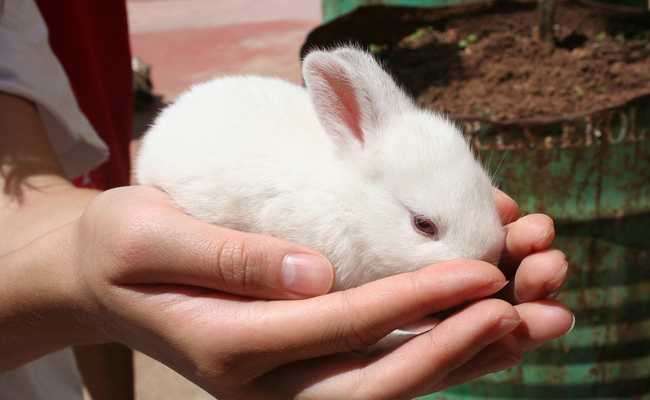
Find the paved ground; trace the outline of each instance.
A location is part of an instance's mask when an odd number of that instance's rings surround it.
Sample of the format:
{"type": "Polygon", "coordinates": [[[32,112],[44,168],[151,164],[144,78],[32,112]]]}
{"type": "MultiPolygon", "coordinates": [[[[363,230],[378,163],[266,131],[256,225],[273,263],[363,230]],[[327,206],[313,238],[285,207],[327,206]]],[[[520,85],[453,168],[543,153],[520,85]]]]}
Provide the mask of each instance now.
{"type": "MultiPolygon", "coordinates": [[[[162,96],[163,102],[171,100],[190,85],[220,75],[244,73],[278,76],[296,82],[301,82],[300,72],[299,51],[308,32],[320,24],[320,0],[128,0],[132,52],[151,64],[155,94],[162,96]]],[[[168,368],[141,354],[137,354],[135,359],[136,375],[136,400],[200,400],[213,398],[206,393],[168,368]]],[[[139,131],[145,129],[154,112],[141,112],[136,115],[134,130],[139,131]]]]}
{"type": "Polygon", "coordinates": [[[143,58],[153,66],[153,77],[157,92],[170,99],[193,83],[202,81],[217,75],[245,73],[280,76],[296,82],[300,82],[299,50],[308,32],[320,23],[320,0],[314,0],[149,0],[128,0],[128,5],[133,53],[143,58]]]}

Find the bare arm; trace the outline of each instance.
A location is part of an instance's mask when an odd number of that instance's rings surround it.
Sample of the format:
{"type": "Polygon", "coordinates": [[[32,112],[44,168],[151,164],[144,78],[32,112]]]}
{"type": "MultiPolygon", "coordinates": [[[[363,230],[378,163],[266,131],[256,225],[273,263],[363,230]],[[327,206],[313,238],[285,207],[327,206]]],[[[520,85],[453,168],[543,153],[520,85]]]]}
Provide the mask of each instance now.
{"type": "MultiPolygon", "coordinates": [[[[2,189],[0,196],[0,255],[9,253],[31,242],[38,237],[78,218],[88,203],[100,192],[75,188],[66,177],[49,142],[34,105],[24,99],[0,92],[0,185],[2,189]]],[[[4,261],[0,266],[0,275],[6,286],[0,291],[6,295],[0,298],[0,319],[4,334],[15,339],[0,343],[0,352],[9,363],[15,357],[13,364],[18,364],[70,344],[65,329],[60,333],[62,341],[51,340],[52,329],[38,330],[47,337],[33,337],[35,332],[28,327],[20,329],[20,325],[26,323],[38,326],[44,323],[52,312],[55,316],[60,306],[52,299],[63,300],[68,296],[60,291],[68,288],[64,264],[58,263],[51,266],[16,264],[4,261]],[[15,350],[20,343],[24,353],[15,350]]],[[[95,400],[108,399],[127,399],[133,397],[133,375],[131,351],[123,346],[107,344],[83,346],[75,349],[78,365],[89,391],[95,400]]],[[[67,293],[75,293],[74,288],[67,293]]]]}

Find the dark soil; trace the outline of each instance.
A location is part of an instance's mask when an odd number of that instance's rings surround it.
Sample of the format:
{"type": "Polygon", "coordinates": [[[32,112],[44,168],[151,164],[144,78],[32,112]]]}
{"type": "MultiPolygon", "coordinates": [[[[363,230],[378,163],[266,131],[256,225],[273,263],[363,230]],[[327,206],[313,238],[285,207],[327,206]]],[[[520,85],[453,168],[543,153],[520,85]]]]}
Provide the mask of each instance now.
{"type": "Polygon", "coordinates": [[[576,115],[591,109],[616,106],[641,95],[650,94],[650,19],[648,15],[619,15],[600,9],[571,2],[558,3],[554,44],[539,40],[536,3],[510,3],[498,2],[491,6],[459,10],[447,10],[377,7],[365,7],[311,33],[305,48],[349,42],[357,42],[373,51],[404,86],[423,104],[456,116],[476,115],[498,120],[576,115]]]}

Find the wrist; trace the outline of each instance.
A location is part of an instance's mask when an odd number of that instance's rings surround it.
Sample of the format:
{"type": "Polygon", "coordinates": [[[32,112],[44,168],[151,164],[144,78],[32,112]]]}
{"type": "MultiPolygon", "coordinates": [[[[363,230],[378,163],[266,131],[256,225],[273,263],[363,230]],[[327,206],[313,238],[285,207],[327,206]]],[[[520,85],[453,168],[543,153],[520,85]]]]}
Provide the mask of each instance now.
{"type": "Polygon", "coordinates": [[[72,345],[89,343],[99,341],[90,328],[88,316],[92,314],[92,303],[80,278],[74,254],[74,225],[69,223],[81,215],[86,206],[99,192],[74,187],[68,180],[60,176],[48,174],[27,177],[21,184],[20,198],[8,195],[2,196],[3,205],[0,209],[0,320],[0,371],[13,368],[56,350],[72,345]]]}

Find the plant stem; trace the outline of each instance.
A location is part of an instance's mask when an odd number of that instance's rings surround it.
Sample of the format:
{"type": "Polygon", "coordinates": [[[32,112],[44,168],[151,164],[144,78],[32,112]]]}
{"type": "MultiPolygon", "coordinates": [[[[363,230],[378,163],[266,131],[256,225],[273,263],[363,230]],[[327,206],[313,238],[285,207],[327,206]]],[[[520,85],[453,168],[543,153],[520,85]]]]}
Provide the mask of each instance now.
{"type": "Polygon", "coordinates": [[[540,39],[544,42],[553,42],[553,29],[555,18],[556,0],[538,0],[539,24],[539,31],[540,39]]]}

